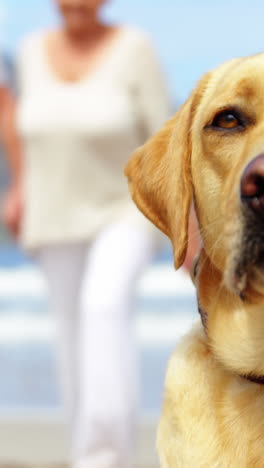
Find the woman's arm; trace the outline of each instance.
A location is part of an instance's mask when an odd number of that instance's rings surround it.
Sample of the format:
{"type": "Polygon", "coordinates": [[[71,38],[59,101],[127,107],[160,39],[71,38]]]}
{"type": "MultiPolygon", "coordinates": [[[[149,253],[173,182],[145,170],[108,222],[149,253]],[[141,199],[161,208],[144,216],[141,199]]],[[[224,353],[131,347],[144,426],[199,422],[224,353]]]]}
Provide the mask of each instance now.
{"type": "Polygon", "coordinates": [[[134,84],[134,91],[136,99],[137,113],[140,117],[142,128],[142,144],[159,129],[172,114],[173,110],[172,101],[169,94],[165,76],[157,54],[150,40],[143,34],[139,36],[131,61],[133,66],[134,84]]]}
{"type": "MultiPolygon", "coordinates": [[[[141,43],[136,55],[135,62],[138,103],[139,108],[144,130],[143,138],[147,139],[160,128],[172,113],[172,107],[168,91],[160,63],[151,44],[146,38],[142,37],[141,43]]],[[[194,259],[200,249],[200,238],[198,225],[194,210],[192,207],[189,222],[189,242],[184,266],[186,270],[190,271],[194,259]]]]}
{"type": "Polygon", "coordinates": [[[16,120],[15,116],[16,112],[16,105],[15,100],[10,90],[5,87],[0,87],[0,134],[10,170],[10,185],[4,200],[3,203],[3,210],[2,214],[4,222],[13,234],[16,235],[19,233],[22,209],[21,194],[21,181],[22,157],[21,142],[16,130],[16,120]]]}
{"type": "Polygon", "coordinates": [[[21,165],[22,160],[21,153],[21,142],[16,130],[16,116],[15,118],[16,110],[16,103],[13,95],[9,89],[1,87],[0,90],[0,127],[1,137],[10,170],[11,180],[11,185],[15,185],[20,183],[21,175],[21,165]]]}

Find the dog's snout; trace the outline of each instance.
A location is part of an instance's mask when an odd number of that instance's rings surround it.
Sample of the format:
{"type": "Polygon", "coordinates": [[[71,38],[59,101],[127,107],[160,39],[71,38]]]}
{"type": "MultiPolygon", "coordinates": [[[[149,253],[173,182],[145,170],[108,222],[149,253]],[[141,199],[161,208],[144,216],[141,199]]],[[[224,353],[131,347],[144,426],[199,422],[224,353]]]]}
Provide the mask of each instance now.
{"type": "Polygon", "coordinates": [[[241,182],[241,196],[242,200],[248,204],[254,211],[264,213],[264,154],[261,154],[252,160],[247,166],[244,171],[242,175],[241,182]]]}

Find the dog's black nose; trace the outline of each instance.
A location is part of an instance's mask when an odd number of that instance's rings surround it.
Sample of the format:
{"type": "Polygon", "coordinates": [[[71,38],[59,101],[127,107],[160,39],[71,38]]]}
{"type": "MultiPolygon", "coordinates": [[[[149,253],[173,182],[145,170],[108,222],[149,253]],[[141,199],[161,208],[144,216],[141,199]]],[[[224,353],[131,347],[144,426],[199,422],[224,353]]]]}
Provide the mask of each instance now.
{"type": "Polygon", "coordinates": [[[264,216],[264,154],[260,154],[249,163],[245,169],[242,175],[241,182],[241,199],[245,202],[256,212],[262,213],[264,216]]]}

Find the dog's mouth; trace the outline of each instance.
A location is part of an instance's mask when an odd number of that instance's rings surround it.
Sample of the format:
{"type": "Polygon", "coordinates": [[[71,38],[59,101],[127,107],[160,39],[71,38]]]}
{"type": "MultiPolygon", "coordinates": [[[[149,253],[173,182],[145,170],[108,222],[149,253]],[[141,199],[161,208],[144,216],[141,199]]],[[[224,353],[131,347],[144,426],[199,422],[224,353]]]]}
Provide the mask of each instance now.
{"type": "Polygon", "coordinates": [[[242,297],[249,286],[253,287],[257,277],[258,289],[260,285],[264,292],[264,154],[260,154],[248,164],[242,174],[240,187],[241,215],[241,232],[235,248],[232,262],[231,285],[242,297]]]}
{"type": "Polygon", "coordinates": [[[257,276],[259,282],[261,278],[264,286],[264,219],[256,219],[248,209],[247,206],[243,206],[243,212],[244,226],[243,226],[240,240],[236,250],[235,257],[233,261],[234,268],[233,271],[233,285],[237,293],[243,297],[245,291],[249,285],[253,285],[257,276]]]}

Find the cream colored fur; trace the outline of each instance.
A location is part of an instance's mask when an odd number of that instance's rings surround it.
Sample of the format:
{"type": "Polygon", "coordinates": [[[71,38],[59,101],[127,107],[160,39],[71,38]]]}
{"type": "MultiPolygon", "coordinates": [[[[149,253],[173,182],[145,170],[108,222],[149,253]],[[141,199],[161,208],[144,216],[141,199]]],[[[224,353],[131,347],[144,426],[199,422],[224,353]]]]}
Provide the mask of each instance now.
{"type": "Polygon", "coordinates": [[[188,237],[188,220],[191,204],[194,200],[203,246],[198,270],[197,289],[201,307],[208,313],[207,334],[200,323],[176,348],[170,360],[166,379],[162,414],[158,432],[158,449],[162,468],[264,468],[264,386],[252,382],[240,376],[247,374],[264,376],[264,274],[254,267],[247,276],[243,286],[244,302],[238,295],[240,286],[234,274],[236,262],[241,250],[243,226],[240,195],[240,180],[246,165],[255,157],[264,151],[264,55],[260,54],[252,57],[236,59],[221,66],[204,77],[180,111],[165,125],[163,129],[134,154],[128,164],[126,170],[133,199],[149,219],[172,239],[176,268],[184,262],[188,237]],[[243,132],[215,132],[206,129],[219,109],[238,107],[250,117],[250,123],[243,132]]]}

